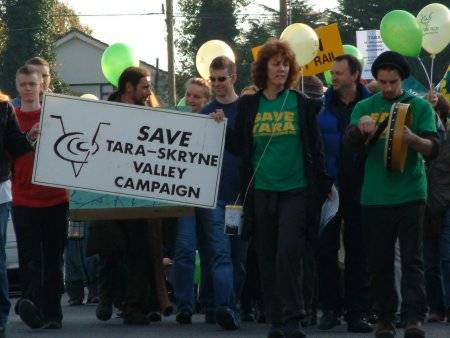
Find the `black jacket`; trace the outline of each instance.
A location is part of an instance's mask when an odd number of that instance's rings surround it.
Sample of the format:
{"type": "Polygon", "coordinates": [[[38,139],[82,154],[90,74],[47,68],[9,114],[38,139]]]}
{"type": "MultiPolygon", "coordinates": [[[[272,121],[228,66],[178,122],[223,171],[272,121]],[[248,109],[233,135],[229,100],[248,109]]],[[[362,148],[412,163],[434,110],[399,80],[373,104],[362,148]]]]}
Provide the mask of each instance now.
{"type": "MultiPolygon", "coordinates": [[[[331,188],[332,180],[325,172],[323,145],[321,136],[316,120],[316,116],[321,108],[321,101],[309,98],[303,94],[293,91],[297,95],[300,118],[301,130],[300,134],[303,146],[305,168],[305,172],[309,182],[309,195],[308,202],[311,202],[309,210],[313,210],[318,211],[321,205],[331,188]]],[[[240,157],[241,161],[240,173],[241,177],[241,200],[243,200],[253,173],[253,167],[252,163],[253,153],[253,129],[255,117],[258,111],[258,106],[262,93],[260,91],[253,95],[243,96],[238,103],[238,112],[234,129],[227,128],[226,148],[240,157]]],[[[243,233],[246,237],[251,236],[253,230],[254,208],[255,208],[253,195],[254,187],[253,183],[249,186],[248,193],[244,205],[244,224],[243,233]]]]}
{"type": "Polygon", "coordinates": [[[10,176],[10,162],[9,160],[10,156],[14,158],[18,157],[33,149],[27,140],[25,136],[20,130],[15,114],[14,109],[10,103],[6,101],[0,102],[0,183],[6,181],[10,176]]]}

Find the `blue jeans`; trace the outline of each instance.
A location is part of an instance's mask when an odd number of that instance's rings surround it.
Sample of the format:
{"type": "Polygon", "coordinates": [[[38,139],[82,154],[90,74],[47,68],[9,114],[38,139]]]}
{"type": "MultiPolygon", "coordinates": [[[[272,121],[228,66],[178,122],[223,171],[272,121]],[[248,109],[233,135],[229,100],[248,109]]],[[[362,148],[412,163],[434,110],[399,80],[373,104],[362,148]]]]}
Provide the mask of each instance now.
{"type": "Polygon", "coordinates": [[[450,309],[450,208],[448,208],[444,216],[441,232],[440,239],[440,251],[442,275],[443,282],[444,288],[444,298],[447,309],[450,309]]]}
{"type": "MultiPolygon", "coordinates": [[[[213,307],[223,306],[236,310],[233,283],[233,269],[231,255],[230,240],[228,236],[224,234],[224,203],[219,201],[216,209],[197,209],[195,218],[180,218],[177,225],[174,264],[174,288],[177,305],[179,310],[186,309],[193,311],[194,298],[193,285],[195,262],[195,251],[198,246],[201,259],[208,256],[207,265],[210,265],[213,294],[214,296],[213,307]]],[[[212,293],[208,286],[205,294],[212,293]]]]}
{"type": "Polygon", "coordinates": [[[95,256],[86,257],[86,250],[89,228],[86,223],[81,222],[80,226],[83,226],[85,234],[82,239],[68,239],[65,252],[65,278],[66,282],[85,281],[89,284],[96,282],[96,265],[97,257],[95,256]]]}
{"type": "Polygon", "coordinates": [[[0,204],[0,326],[4,327],[7,322],[11,304],[9,300],[8,285],[5,248],[7,231],[7,225],[10,213],[11,205],[12,203],[9,202],[0,204]]]}

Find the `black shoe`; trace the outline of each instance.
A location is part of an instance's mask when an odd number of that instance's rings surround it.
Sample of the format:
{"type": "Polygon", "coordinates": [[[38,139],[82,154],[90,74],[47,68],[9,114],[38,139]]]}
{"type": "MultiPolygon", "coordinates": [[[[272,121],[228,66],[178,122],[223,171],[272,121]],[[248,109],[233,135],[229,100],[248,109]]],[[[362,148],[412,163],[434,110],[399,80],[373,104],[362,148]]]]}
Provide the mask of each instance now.
{"type": "Polygon", "coordinates": [[[285,337],[284,333],[283,326],[282,324],[276,323],[277,324],[272,324],[269,330],[267,338],[283,338],[285,337]]]}
{"type": "Polygon", "coordinates": [[[192,324],[192,312],[186,309],[182,309],[176,316],[176,321],[180,324],[192,324]]]}
{"type": "Polygon", "coordinates": [[[152,322],[158,322],[162,321],[162,317],[160,313],[158,312],[150,312],[148,315],[148,317],[151,323],[152,322]]]}
{"type": "Polygon", "coordinates": [[[363,333],[369,333],[373,331],[373,329],[371,325],[366,321],[362,319],[357,319],[353,320],[349,320],[347,323],[347,328],[348,332],[363,333]]]}
{"type": "Polygon", "coordinates": [[[369,313],[365,315],[365,317],[370,324],[375,325],[378,323],[378,316],[376,314],[372,313],[369,313]]]}
{"type": "Polygon", "coordinates": [[[420,322],[413,322],[407,324],[404,331],[404,338],[423,338],[425,337],[425,333],[423,329],[422,328],[422,323],[420,322]]]}
{"type": "Polygon", "coordinates": [[[216,321],[219,326],[220,326],[225,330],[237,330],[239,327],[239,323],[235,315],[231,309],[226,307],[220,307],[216,309],[215,316],[216,321]]]}
{"type": "Polygon", "coordinates": [[[149,325],[150,321],[149,317],[142,313],[138,312],[132,312],[125,314],[124,312],[123,317],[123,323],[127,325],[149,325]]]}
{"type": "Polygon", "coordinates": [[[299,324],[300,326],[299,320],[295,319],[291,319],[293,320],[288,320],[284,325],[284,334],[286,338],[305,338],[306,334],[301,330],[300,331],[299,324]]]}
{"type": "Polygon", "coordinates": [[[99,320],[106,321],[110,319],[112,315],[112,304],[108,303],[104,303],[100,302],[97,306],[96,311],[96,316],[99,320]]]}
{"type": "Polygon", "coordinates": [[[72,298],[68,301],[69,306],[78,306],[83,305],[83,301],[82,299],[72,298]]]}
{"type": "Polygon", "coordinates": [[[393,324],[391,323],[379,323],[375,333],[375,337],[378,338],[394,338],[395,336],[395,328],[393,324]]]}
{"type": "Polygon", "coordinates": [[[250,312],[242,312],[241,315],[241,321],[244,322],[254,322],[255,320],[255,319],[254,315],[250,312]]]}
{"type": "Polygon", "coordinates": [[[44,329],[62,329],[62,322],[57,320],[50,320],[52,321],[48,321],[44,326],[44,329]]]}
{"type": "Polygon", "coordinates": [[[318,327],[321,330],[327,330],[331,329],[336,326],[340,325],[340,321],[334,311],[325,311],[320,319],[318,327]]]}
{"type": "Polygon", "coordinates": [[[21,299],[18,310],[21,320],[32,329],[36,329],[41,328],[45,325],[40,311],[33,302],[27,299],[21,299]]]}

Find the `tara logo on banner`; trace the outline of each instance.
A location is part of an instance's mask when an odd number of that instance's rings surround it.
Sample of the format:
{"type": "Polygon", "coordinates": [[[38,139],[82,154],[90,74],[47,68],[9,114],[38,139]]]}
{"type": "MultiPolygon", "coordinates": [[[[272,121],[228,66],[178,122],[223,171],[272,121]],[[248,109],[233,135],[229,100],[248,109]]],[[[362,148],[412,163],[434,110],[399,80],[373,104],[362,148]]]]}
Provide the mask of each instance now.
{"type": "MultiPolygon", "coordinates": [[[[336,57],[343,54],[344,52],[338,27],[336,23],[314,29],[319,38],[319,51],[313,60],[303,68],[303,74],[306,76],[310,76],[321,73],[330,69],[335,58],[336,57]]],[[[258,53],[262,46],[258,46],[251,49],[253,59],[256,60],[258,53]]]]}

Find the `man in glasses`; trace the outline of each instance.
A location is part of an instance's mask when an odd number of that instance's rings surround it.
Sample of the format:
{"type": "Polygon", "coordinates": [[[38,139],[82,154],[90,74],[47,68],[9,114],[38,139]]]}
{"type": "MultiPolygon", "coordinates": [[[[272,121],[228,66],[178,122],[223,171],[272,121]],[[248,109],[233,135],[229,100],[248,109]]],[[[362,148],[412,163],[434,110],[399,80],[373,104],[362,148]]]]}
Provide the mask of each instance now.
{"type": "MultiPolygon", "coordinates": [[[[239,299],[245,276],[246,244],[239,237],[224,235],[224,221],[225,205],[234,203],[238,195],[240,183],[239,179],[238,158],[225,150],[223,159],[222,174],[219,187],[219,195],[216,209],[197,209],[196,213],[198,225],[210,232],[209,237],[215,239],[207,242],[209,246],[207,249],[210,259],[209,265],[212,276],[212,285],[206,287],[214,291],[214,297],[207,302],[207,322],[210,313],[214,313],[216,322],[223,328],[227,330],[234,330],[238,328],[239,318],[236,308],[236,300],[239,299]]],[[[203,108],[201,113],[208,114],[218,111],[223,111],[228,120],[228,124],[232,127],[236,118],[238,96],[235,91],[234,86],[237,78],[236,71],[236,65],[226,56],[215,57],[210,66],[210,82],[215,99],[203,108]]],[[[204,294],[208,294],[207,289],[204,294]]]]}

